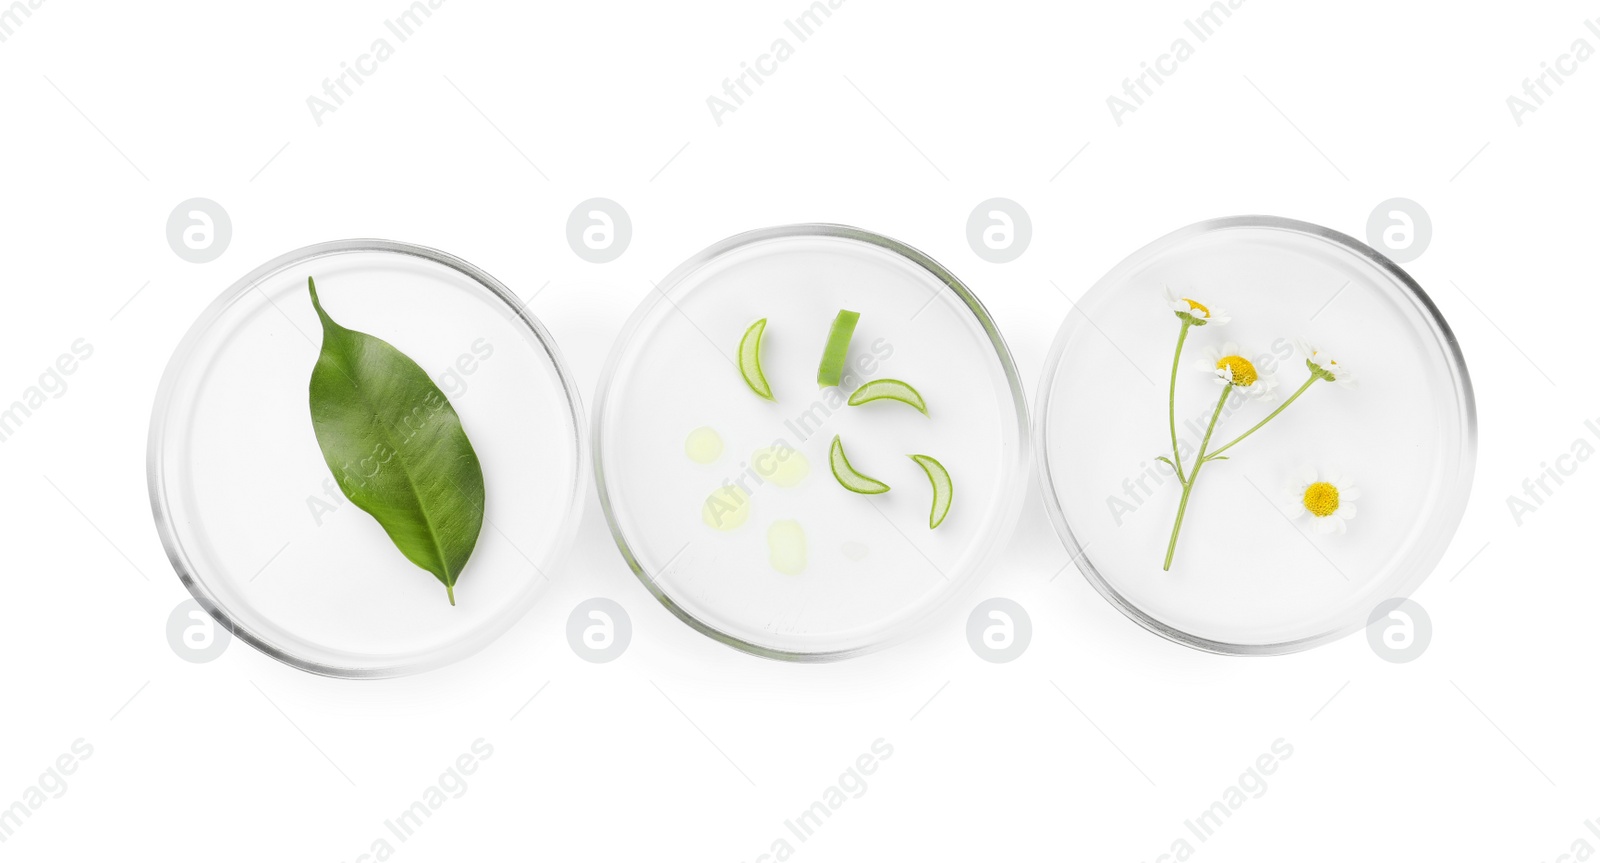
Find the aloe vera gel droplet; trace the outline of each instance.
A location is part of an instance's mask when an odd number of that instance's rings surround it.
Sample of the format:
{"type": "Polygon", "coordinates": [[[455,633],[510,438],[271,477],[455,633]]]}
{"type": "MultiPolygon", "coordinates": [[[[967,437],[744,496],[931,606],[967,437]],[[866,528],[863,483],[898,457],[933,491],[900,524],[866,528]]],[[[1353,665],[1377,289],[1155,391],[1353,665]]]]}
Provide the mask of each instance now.
{"type": "Polygon", "coordinates": [[[807,552],[805,532],[798,522],[793,520],[778,520],[770,526],[767,533],[770,563],[775,570],[786,575],[797,575],[803,572],[807,565],[807,552]]]}
{"type": "Polygon", "coordinates": [[[707,526],[719,531],[731,531],[744,524],[749,517],[750,507],[749,496],[740,488],[733,486],[724,486],[712,492],[707,498],[702,508],[702,520],[707,526]]]}
{"type": "Polygon", "coordinates": [[[685,453],[690,460],[699,464],[710,464],[720,457],[725,446],[719,434],[713,429],[709,427],[699,427],[690,432],[685,441],[685,453]]]}

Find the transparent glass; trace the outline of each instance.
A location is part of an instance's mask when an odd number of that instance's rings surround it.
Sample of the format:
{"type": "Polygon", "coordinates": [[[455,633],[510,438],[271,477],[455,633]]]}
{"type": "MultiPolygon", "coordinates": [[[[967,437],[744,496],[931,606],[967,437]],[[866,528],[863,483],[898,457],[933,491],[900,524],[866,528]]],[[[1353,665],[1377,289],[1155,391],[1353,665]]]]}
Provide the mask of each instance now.
{"type": "Polygon", "coordinates": [[[870,232],[836,225],[798,225],[754,231],[721,242],[677,268],[643,301],[616,342],[601,384],[594,423],[596,466],[603,506],[619,548],[645,586],[682,620],[708,636],[755,655],[801,661],[843,658],[903,639],[970,591],[1015,525],[1026,483],[1028,435],[1025,403],[1010,354],[985,309],[959,280],[919,251],[870,232]],[[860,312],[842,388],[819,388],[816,375],[833,319],[841,308],[860,312]],[[853,386],[881,376],[905,380],[924,396],[930,415],[891,400],[850,407],[843,402],[853,386]],[[746,385],[735,360],[741,338],[753,321],[766,318],[762,365],[776,400],[763,400],[746,385]],[[952,473],[955,492],[948,518],[936,529],[929,529],[932,485],[909,454],[930,454],[952,473]],[[837,434],[855,468],[890,485],[890,492],[868,496],[844,490],[829,470],[829,446],[837,434]],[[707,498],[740,485],[750,490],[740,511],[707,517],[707,498]]]}
{"type": "Polygon", "coordinates": [[[1475,409],[1467,368],[1449,327],[1418,284],[1385,257],[1349,237],[1317,226],[1280,218],[1252,216],[1210,220],[1171,233],[1127,257],[1087,292],[1061,327],[1046,365],[1036,409],[1036,453],[1047,510],[1081,571],[1106,598],[1140,624],[1176,642],[1223,654],[1275,654],[1310,648],[1361,628],[1377,602],[1411,593],[1435,567],[1455,533],[1470,491],[1475,455],[1475,409]],[[1228,312],[1232,322],[1191,328],[1177,369],[1176,426],[1189,469],[1222,390],[1209,370],[1196,368],[1207,350],[1235,341],[1260,370],[1278,376],[1276,400],[1233,404],[1218,421],[1210,451],[1244,433],[1303,384],[1310,373],[1294,345],[1297,336],[1335,357],[1359,379],[1354,389],[1320,381],[1272,421],[1204,468],[1193,488],[1169,572],[1162,566],[1183,489],[1159,456],[1172,457],[1167,396],[1180,323],[1165,302],[1164,289],[1228,312]],[[1344,474],[1361,492],[1346,534],[1323,535],[1312,530],[1312,516],[1295,517],[1296,479],[1308,467],[1324,478],[1344,474]]]}
{"type": "Polygon", "coordinates": [[[238,637],[278,660],[315,673],[340,677],[383,677],[433,669],[472,654],[508,629],[533,603],[574,535],[588,478],[579,396],[550,335],[505,286],[466,262],[435,250],[386,241],[352,240],[314,245],[277,258],[244,277],[209,306],[188,332],[167,366],[153,410],[147,471],[156,523],[174,569],[200,604],[238,637]],[[348,502],[334,484],[313,433],[308,406],[308,382],[321,345],[321,330],[305,285],[314,276],[325,308],[340,324],[381,337],[422,365],[449,397],[478,453],[486,480],[485,522],[473,555],[458,581],[454,608],[436,578],[404,558],[374,519],[348,502]]]}

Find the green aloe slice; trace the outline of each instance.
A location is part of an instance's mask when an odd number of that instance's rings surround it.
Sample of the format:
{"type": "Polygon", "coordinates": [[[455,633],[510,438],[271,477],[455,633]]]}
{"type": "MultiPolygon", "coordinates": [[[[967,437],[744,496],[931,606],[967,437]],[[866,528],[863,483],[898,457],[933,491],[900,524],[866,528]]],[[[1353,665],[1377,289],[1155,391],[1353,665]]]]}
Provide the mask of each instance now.
{"type": "Polygon", "coordinates": [[[830,466],[836,479],[845,489],[860,494],[880,494],[891,490],[888,485],[878,480],[859,473],[850,464],[845,454],[840,437],[836,435],[832,442],[830,450],[830,466]]]}
{"type": "Polygon", "coordinates": [[[940,462],[930,456],[913,454],[908,456],[925,471],[932,485],[933,495],[929,523],[930,530],[937,528],[947,516],[953,499],[953,482],[949,473],[940,462]]]}
{"type": "Polygon", "coordinates": [[[840,309],[833,322],[819,367],[817,380],[821,387],[838,386],[841,380],[847,357],[848,348],[860,315],[856,312],[840,309]]]}
{"type": "Polygon", "coordinates": [[[848,405],[857,406],[868,402],[886,399],[899,401],[909,405],[926,415],[928,414],[927,406],[919,392],[909,384],[895,379],[879,379],[865,383],[852,394],[848,400],[848,405]]]}
{"type": "Polygon", "coordinates": [[[738,352],[738,364],[741,375],[752,391],[762,398],[775,401],[771,388],[763,372],[760,359],[762,338],[768,319],[764,318],[752,323],[744,334],[740,342],[738,352]]]}

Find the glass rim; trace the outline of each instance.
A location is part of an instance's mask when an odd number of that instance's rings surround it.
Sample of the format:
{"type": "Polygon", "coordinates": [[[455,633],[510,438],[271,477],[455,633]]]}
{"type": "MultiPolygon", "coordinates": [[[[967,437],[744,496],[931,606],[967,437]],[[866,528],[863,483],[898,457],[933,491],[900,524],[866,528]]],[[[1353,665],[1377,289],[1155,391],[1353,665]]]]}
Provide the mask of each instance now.
{"type": "Polygon", "coordinates": [[[875,246],[901,256],[938,279],[980,323],[1002,367],[1017,417],[1017,452],[1008,469],[1020,487],[1007,490],[1011,514],[963,587],[954,591],[917,621],[886,637],[867,644],[834,650],[798,651],[780,649],[749,642],[702,621],[667,595],[646,571],[624,535],[606,483],[602,436],[608,397],[624,352],[657,304],[642,304],[632,313],[613,344],[597,388],[591,434],[596,485],[608,528],[628,567],[651,594],[677,618],[702,635],[746,653],[768,659],[798,662],[828,662],[866,654],[893,645],[915,634],[923,623],[947,603],[973,589],[1004,544],[1005,535],[1012,531],[1025,500],[1031,438],[1027,400],[1011,352],[991,315],[972,291],[948,269],[920,250],[887,236],[856,227],[833,223],[795,223],[745,231],[714,243],[677,266],[653,289],[664,296],[691,274],[724,254],[759,242],[800,237],[824,237],[851,240],[875,246]]]}
{"type": "MultiPolygon", "coordinates": [[[[164,447],[177,384],[192,360],[200,341],[230,307],[245,294],[282,271],[318,258],[357,252],[382,252],[418,258],[455,270],[488,290],[491,296],[503,302],[545,352],[565,395],[574,437],[571,511],[581,512],[587,490],[585,414],[579,390],[551,334],[510,289],[487,272],[454,255],[424,246],[382,239],[356,238],[317,243],[283,253],[252,269],[217,296],[190,325],[165,366],[152,409],[147,442],[147,482],[156,527],[167,556],[180,580],[202,609],[237,638],[266,655],[289,666],[323,676],[346,679],[372,679],[405,676],[444,667],[481,651],[521,620],[538,596],[533,593],[517,610],[489,622],[471,637],[451,644],[468,646],[459,656],[446,649],[403,661],[369,666],[331,665],[302,657],[239,622],[218,602],[192,563],[173,524],[165,471],[164,447]]],[[[577,532],[581,517],[568,521],[555,548],[555,557],[565,556],[577,532]]]]}
{"type": "MultiPolygon", "coordinates": [[[[1377,267],[1401,288],[1401,293],[1421,314],[1442,353],[1454,384],[1461,436],[1461,454],[1454,475],[1445,479],[1463,491],[1444,514],[1450,527],[1443,542],[1446,549],[1461,524],[1475,470],[1477,446],[1477,417],[1474,390],[1458,339],[1433,300],[1413,277],[1381,252],[1344,233],[1309,222],[1271,215],[1239,215],[1199,221],[1156,238],[1120,259],[1107,274],[1156,247],[1169,246],[1206,233],[1239,228],[1262,228],[1306,235],[1337,246],[1377,267]]],[[[1258,644],[1238,644],[1198,636],[1158,620],[1120,594],[1098,570],[1066,520],[1050,470],[1046,440],[1051,390],[1064,352],[1069,315],[1063,321],[1045,362],[1036,402],[1033,428],[1034,454],[1041,496],[1054,528],[1070,554],[1070,561],[1103,598],[1140,626],[1171,641],[1209,653],[1234,656],[1265,656],[1295,653],[1343,638],[1366,625],[1363,621],[1349,622],[1303,638],[1258,644]]],[[[1407,597],[1427,579],[1433,568],[1417,568],[1395,583],[1393,592],[1378,600],[1407,597]]]]}

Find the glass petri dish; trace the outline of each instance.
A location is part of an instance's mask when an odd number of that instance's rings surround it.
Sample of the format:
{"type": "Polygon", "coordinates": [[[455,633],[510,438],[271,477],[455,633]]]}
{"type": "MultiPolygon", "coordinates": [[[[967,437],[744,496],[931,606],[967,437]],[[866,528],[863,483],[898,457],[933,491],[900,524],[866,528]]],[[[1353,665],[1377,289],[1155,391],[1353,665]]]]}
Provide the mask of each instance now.
{"type": "Polygon", "coordinates": [[[597,475],[603,507],[621,552],[645,586],[682,621],[714,639],[759,656],[800,661],[838,659],[885,646],[911,634],[970,591],[1017,521],[1026,483],[1028,431],[1024,398],[1009,351],[983,306],[957,278],[927,256],[896,241],[852,227],[811,224],[755,230],[718,243],[677,268],[642,302],[613,347],[597,398],[594,428],[597,475]],[[841,308],[859,312],[841,387],[820,388],[817,371],[833,320],[841,308]],[[924,396],[929,415],[894,400],[847,406],[853,386],[886,376],[910,382],[924,396]],[[763,317],[762,366],[775,400],[758,397],[742,377],[734,358],[747,328],[763,317]],[[952,475],[955,492],[947,519],[931,530],[932,483],[909,454],[933,455],[952,475]],[[888,493],[866,496],[845,490],[830,471],[829,449],[837,435],[854,468],[891,486],[888,493]]]}
{"type": "Polygon", "coordinates": [[[1162,237],[1123,260],[1083,296],[1058,332],[1041,385],[1035,425],[1036,455],[1047,510],[1079,568],[1103,596],[1149,630],[1188,646],[1225,654],[1277,654],[1306,649],[1360,629],[1379,601],[1409,595],[1436,566],[1461,520],[1475,467],[1476,425],[1472,388],[1461,352],[1448,326],[1420,286],[1384,256],[1345,235],[1311,224],[1275,217],[1247,216],[1204,221],[1162,237]],[[1276,375],[1275,400],[1230,399],[1218,421],[1209,452],[1249,430],[1305,382],[1311,373],[1295,347],[1297,336],[1338,359],[1358,380],[1353,389],[1320,380],[1271,422],[1203,469],[1192,491],[1169,572],[1162,568],[1183,489],[1172,470],[1156,457],[1173,455],[1167,396],[1180,323],[1166,301],[1164,289],[1227,311],[1232,321],[1190,329],[1176,373],[1175,431],[1188,469],[1222,394],[1204,355],[1234,341],[1261,372],[1276,375]],[[1346,489],[1333,520],[1355,511],[1342,534],[1315,530],[1334,525],[1304,511],[1306,471],[1346,489]]]}
{"type": "Polygon", "coordinates": [[[240,639],[290,665],[327,676],[360,678],[394,676],[435,668],[471,655],[511,627],[534,602],[574,535],[588,478],[578,392],[549,334],[501,282],[466,262],[436,250],[381,240],[348,240],[309,246],[270,261],[234,284],[204,311],[173,354],[158,390],[149,436],[148,479],[156,524],[174,569],[199,603],[240,639]],[[384,338],[427,370],[458,412],[485,469],[485,521],[472,558],[458,579],[454,608],[436,578],[405,559],[374,519],[348,502],[334,483],[312,431],[308,402],[309,376],[321,348],[321,330],[307,295],[306,277],[315,277],[325,308],[340,324],[384,338]]]}

